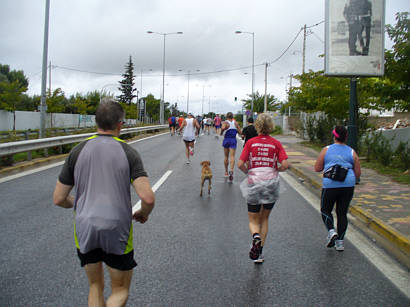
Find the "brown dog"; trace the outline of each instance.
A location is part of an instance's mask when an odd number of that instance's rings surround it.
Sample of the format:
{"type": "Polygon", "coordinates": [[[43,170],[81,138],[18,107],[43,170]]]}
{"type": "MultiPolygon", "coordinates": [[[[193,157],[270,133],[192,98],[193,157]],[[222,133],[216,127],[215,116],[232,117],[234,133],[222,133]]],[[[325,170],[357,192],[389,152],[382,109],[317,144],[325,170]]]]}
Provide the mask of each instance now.
{"type": "Polygon", "coordinates": [[[202,196],[203,192],[203,188],[205,180],[208,180],[208,194],[210,194],[211,186],[212,172],[210,166],[210,161],[203,161],[199,164],[202,166],[201,177],[201,185],[200,196],[202,196]]]}

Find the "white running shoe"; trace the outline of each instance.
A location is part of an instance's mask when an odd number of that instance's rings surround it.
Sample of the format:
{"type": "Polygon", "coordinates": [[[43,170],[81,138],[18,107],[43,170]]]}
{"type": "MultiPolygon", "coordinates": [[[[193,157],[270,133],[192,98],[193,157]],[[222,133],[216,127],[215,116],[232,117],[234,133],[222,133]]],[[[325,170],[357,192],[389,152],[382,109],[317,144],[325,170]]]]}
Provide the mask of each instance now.
{"type": "Polygon", "coordinates": [[[259,264],[264,262],[264,258],[262,252],[258,257],[257,259],[253,260],[254,263],[259,264]]]}
{"type": "Polygon", "coordinates": [[[330,248],[334,246],[335,246],[335,240],[339,239],[338,238],[338,235],[336,231],[334,229],[330,229],[327,236],[327,240],[326,247],[330,248]]]}
{"type": "Polygon", "coordinates": [[[190,164],[190,160],[188,158],[186,161],[186,164],[190,164]]]}
{"type": "Polygon", "coordinates": [[[335,247],[336,251],[339,251],[340,252],[344,251],[344,241],[342,240],[335,240],[335,247]]]}

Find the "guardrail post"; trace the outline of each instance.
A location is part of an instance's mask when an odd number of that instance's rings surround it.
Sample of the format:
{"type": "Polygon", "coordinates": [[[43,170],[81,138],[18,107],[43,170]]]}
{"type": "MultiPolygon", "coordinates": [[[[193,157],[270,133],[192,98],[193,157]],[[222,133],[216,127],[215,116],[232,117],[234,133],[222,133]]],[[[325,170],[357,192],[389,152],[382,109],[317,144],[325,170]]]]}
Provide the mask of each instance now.
{"type": "MultiPolygon", "coordinates": [[[[33,152],[29,151],[27,153],[27,160],[30,161],[32,160],[32,153],[33,152]]],[[[26,141],[27,140],[29,139],[29,133],[30,133],[29,131],[25,131],[24,133],[26,141]]]]}

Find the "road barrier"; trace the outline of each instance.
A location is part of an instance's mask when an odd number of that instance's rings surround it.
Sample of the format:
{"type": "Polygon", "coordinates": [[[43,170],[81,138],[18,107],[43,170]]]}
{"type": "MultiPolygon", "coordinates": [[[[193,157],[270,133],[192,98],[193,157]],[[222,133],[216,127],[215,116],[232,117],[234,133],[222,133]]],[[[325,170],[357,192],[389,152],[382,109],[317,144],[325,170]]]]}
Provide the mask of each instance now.
{"type": "MultiPolygon", "coordinates": [[[[64,136],[45,138],[30,140],[13,142],[3,143],[0,144],[0,157],[5,156],[12,155],[17,153],[26,152],[58,146],[80,142],[91,136],[96,134],[97,133],[90,133],[64,136]]],[[[144,127],[130,128],[122,129],[120,133],[121,135],[163,129],[168,127],[168,125],[158,125],[154,126],[148,126],[144,127]]]]}

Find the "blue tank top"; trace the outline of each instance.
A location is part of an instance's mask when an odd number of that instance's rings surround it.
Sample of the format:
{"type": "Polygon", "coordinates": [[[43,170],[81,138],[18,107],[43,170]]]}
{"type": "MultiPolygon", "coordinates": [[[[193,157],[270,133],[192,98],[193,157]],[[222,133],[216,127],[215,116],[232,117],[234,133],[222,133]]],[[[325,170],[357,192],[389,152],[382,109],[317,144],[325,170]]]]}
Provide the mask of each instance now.
{"type": "Polygon", "coordinates": [[[225,138],[236,138],[237,130],[235,124],[235,120],[231,120],[233,121],[226,121],[228,122],[230,126],[229,127],[225,133],[225,138]]]}
{"type": "Polygon", "coordinates": [[[324,171],[337,164],[338,164],[349,169],[346,177],[343,182],[337,181],[327,178],[323,178],[323,188],[331,188],[350,187],[354,187],[356,182],[356,178],[353,170],[354,164],[353,156],[353,152],[352,148],[346,145],[342,144],[331,144],[328,148],[324,158],[324,171]]]}

